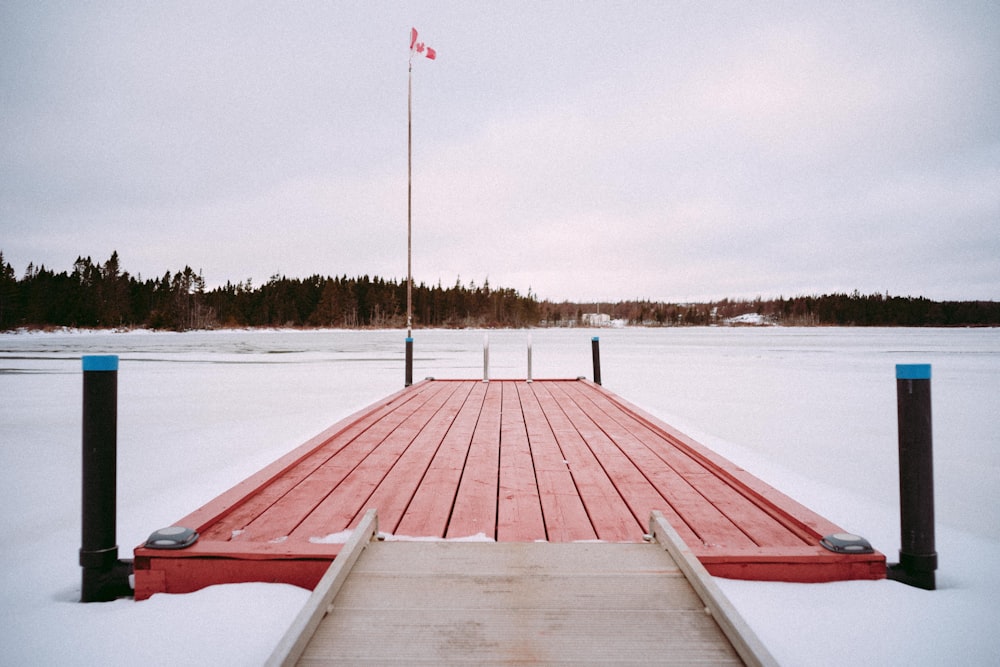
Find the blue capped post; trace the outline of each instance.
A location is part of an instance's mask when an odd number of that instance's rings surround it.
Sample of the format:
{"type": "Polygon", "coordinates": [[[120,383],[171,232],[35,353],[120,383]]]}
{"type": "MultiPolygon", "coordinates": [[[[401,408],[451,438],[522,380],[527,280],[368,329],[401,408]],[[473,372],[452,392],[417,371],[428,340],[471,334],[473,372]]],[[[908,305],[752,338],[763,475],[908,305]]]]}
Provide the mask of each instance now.
{"type": "Polygon", "coordinates": [[[82,357],[83,379],[82,477],[82,534],[79,562],[82,568],[81,602],[108,601],[133,594],[128,578],[132,573],[132,562],[119,560],[116,536],[116,461],[117,439],[117,385],[118,357],[113,355],[92,355],[82,357]]]}
{"type": "Polygon", "coordinates": [[[930,384],[932,367],[928,364],[898,364],[896,368],[899,470],[901,535],[900,563],[888,566],[887,577],[926,590],[935,590],[935,573],[938,561],[935,545],[931,401],[930,384]]]}

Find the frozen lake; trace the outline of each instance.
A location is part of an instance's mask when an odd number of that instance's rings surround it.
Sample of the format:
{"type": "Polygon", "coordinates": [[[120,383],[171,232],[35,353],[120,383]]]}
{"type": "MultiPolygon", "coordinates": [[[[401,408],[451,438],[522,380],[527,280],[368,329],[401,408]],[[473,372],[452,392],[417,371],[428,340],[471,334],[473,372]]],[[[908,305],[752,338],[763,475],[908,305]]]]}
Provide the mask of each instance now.
{"type": "MultiPolygon", "coordinates": [[[[870,659],[930,664],[963,655],[975,663],[1000,653],[995,606],[1000,584],[991,570],[1000,536],[1000,329],[685,328],[681,329],[565,329],[488,331],[492,378],[525,377],[529,333],[535,378],[591,376],[591,336],[600,336],[603,386],[689,434],[811,508],[868,539],[893,561],[899,548],[895,376],[896,363],[931,363],[940,591],[918,592],[891,581],[810,586],[723,581],[724,588],[778,658],[791,664],[835,664],[815,657],[815,643],[837,640],[870,659]],[[789,620],[832,601],[810,600],[819,589],[849,615],[855,589],[867,599],[853,603],[865,613],[830,624],[802,624],[804,636],[788,637],[781,614],[758,606],[762,591],[775,600],[788,595],[789,620]],[[916,601],[922,612],[904,629],[889,616],[916,601]],[[953,640],[932,637],[962,626],[953,640]]],[[[185,333],[107,332],[0,334],[0,513],[8,538],[2,557],[4,638],[20,662],[150,661],[141,639],[184,640],[206,660],[230,664],[261,662],[305,598],[298,588],[248,584],[183,596],[157,596],[146,602],[79,606],[79,565],[81,354],[119,354],[119,542],[123,558],[154,529],[166,526],[343,417],[403,387],[404,331],[222,331],[185,333]],[[269,629],[229,629],[224,641],[208,628],[188,627],[200,610],[247,599],[268,601],[250,614],[269,629]],[[111,649],[105,638],[121,624],[136,631],[111,649]],[[48,637],[76,641],[74,651],[48,637]]],[[[415,378],[482,378],[484,331],[415,331],[415,378]]]]}

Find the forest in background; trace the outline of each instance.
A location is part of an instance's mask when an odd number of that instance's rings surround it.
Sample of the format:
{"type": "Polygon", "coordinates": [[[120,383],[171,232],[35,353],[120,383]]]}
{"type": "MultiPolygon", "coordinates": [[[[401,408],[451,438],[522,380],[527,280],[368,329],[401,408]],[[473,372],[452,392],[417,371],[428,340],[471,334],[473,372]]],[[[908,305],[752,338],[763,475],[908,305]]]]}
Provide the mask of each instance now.
{"type": "MultiPolygon", "coordinates": [[[[142,328],[176,330],[253,327],[403,328],[406,324],[406,281],[376,277],[314,276],[304,279],[273,275],[264,285],[254,286],[249,280],[207,290],[203,276],[188,266],[154,279],[131,275],[123,269],[116,251],[102,264],[79,256],[70,271],[57,272],[31,263],[20,278],[0,250],[0,329],[69,327],[90,328],[142,328]]],[[[431,286],[416,282],[412,290],[414,327],[521,327],[582,325],[585,314],[600,313],[615,323],[642,326],[702,326],[751,322],[792,326],[1000,326],[1000,301],[932,301],[926,298],[854,293],[753,300],[728,299],[704,303],[669,303],[639,300],[610,303],[549,301],[508,288],[493,288],[487,279],[482,285],[431,286]],[[758,317],[737,320],[746,314],[758,317]]]]}

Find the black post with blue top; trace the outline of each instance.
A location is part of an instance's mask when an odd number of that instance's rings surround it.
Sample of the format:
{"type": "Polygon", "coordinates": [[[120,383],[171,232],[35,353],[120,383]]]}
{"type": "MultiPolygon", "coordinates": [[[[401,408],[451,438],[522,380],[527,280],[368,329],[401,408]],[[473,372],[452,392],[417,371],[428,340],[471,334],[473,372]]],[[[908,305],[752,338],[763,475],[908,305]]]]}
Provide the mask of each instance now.
{"type": "Polygon", "coordinates": [[[928,364],[898,364],[896,368],[901,533],[900,563],[888,566],[887,577],[926,590],[935,590],[935,571],[937,567],[937,555],[935,547],[931,401],[930,384],[932,367],[928,364]]]}
{"type": "Polygon", "coordinates": [[[598,385],[602,385],[601,374],[599,341],[599,337],[595,336],[592,339],[592,355],[593,365],[594,383],[598,385]]]}
{"type": "Polygon", "coordinates": [[[132,573],[132,562],[119,560],[116,536],[117,383],[118,357],[113,355],[95,355],[82,357],[83,374],[82,487],[82,545],[79,552],[79,562],[82,568],[81,602],[108,601],[133,594],[128,578],[132,573]]]}
{"type": "Polygon", "coordinates": [[[405,340],[405,375],[404,386],[407,387],[411,386],[413,382],[413,338],[408,336],[405,340]]]}

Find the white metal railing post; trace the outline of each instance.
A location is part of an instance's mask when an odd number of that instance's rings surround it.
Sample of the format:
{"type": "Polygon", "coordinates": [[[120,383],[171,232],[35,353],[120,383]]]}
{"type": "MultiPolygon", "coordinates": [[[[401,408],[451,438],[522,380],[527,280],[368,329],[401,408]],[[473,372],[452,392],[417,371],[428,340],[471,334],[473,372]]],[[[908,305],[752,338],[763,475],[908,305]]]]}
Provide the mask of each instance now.
{"type": "Polygon", "coordinates": [[[483,360],[483,382],[489,382],[489,334],[485,332],[484,337],[483,360]]]}
{"type": "Polygon", "coordinates": [[[526,381],[531,384],[532,381],[532,340],[531,333],[528,333],[527,344],[527,370],[526,381]]]}

